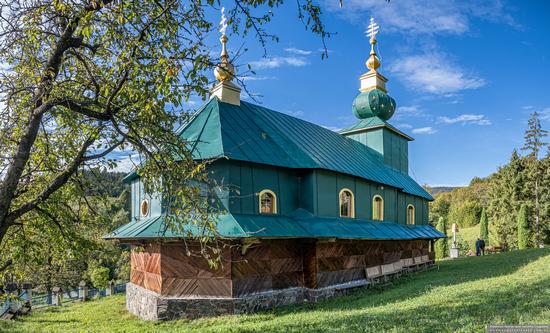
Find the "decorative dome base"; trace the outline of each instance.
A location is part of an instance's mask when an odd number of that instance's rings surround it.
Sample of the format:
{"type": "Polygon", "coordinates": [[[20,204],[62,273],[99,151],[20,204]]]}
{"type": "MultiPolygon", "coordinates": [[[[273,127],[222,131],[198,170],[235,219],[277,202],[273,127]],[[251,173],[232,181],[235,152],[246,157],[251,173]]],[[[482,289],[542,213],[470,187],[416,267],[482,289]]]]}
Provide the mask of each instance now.
{"type": "Polygon", "coordinates": [[[366,92],[361,92],[354,100],[352,106],[352,110],[355,116],[360,119],[363,119],[376,116],[386,121],[392,117],[396,108],[396,104],[395,100],[380,89],[373,89],[366,92]]]}

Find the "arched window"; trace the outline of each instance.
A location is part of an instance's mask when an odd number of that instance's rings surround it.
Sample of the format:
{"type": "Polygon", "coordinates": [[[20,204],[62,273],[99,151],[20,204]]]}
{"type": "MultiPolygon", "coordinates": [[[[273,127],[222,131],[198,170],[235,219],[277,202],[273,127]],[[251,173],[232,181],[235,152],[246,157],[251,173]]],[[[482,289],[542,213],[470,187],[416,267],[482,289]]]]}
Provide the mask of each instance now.
{"type": "Polygon", "coordinates": [[[277,212],[277,199],[275,194],[272,190],[265,189],[260,192],[259,197],[259,212],[262,214],[276,214],[277,212]]]}
{"type": "Polygon", "coordinates": [[[373,215],[373,220],[377,220],[382,221],[384,218],[384,202],[383,198],[379,195],[375,195],[373,198],[373,205],[372,209],[373,215]]]}
{"type": "Polygon", "coordinates": [[[415,224],[415,209],[413,205],[411,204],[410,203],[407,207],[407,224],[415,224]]]}
{"type": "Polygon", "coordinates": [[[353,193],[351,190],[347,189],[342,189],[339,194],[340,217],[347,217],[352,218],[355,216],[354,207],[354,198],[353,193]]]}

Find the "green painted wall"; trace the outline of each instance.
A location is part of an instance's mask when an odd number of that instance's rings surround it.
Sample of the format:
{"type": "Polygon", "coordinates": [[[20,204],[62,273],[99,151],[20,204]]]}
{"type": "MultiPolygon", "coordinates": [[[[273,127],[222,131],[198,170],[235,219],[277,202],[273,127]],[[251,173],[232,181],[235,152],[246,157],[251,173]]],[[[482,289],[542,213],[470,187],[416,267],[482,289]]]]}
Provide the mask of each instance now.
{"type": "Polygon", "coordinates": [[[386,128],[376,128],[371,130],[367,129],[362,132],[357,132],[346,136],[368,146],[381,154],[381,156],[386,164],[403,173],[408,174],[408,142],[405,138],[386,128]]]}
{"type": "MultiPolygon", "coordinates": [[[[416,224],[427,224],[428,218],[428,203],[425,199],[404,193],[394,188],[378,184],[362,179],[325,170],[302,170],[288,169],[231,160],[219,160],[209,165],[208,169],[210,178],[223,190],[222,202],[226,209],[235,214],[259,214],[258,193],[264,189],[269,189],[277,193],[278,214],[287,215],[299,208],[305,209],[315,215],[326,217],[339,217],[339,200],[338,196],[341,189],[347,188],[354,192],[355,217],[361,219],[372,219],[372,200],[374,195],[381,195],[384,199],[384,220],[402,224],[406,224],[406,209],[409,204],[413,204],[415,208],[415,218],[416,224]]],[[[161,213],[162,205],[159,197],[146,195],[143,190],[143,184],[137,179],[131,182],[132,198],[131,213],[134,218],[140,219],[139,204],[143,198],[148,198],[151,205],[149,217],[157,216],[161,213]]]]}
{"type": "Polygon", "coordinates": [[[154,195],[146,194],[141,179],[137,178],[131,182],[131,214],[132,218],[137,219],[144,219],[161,215],[162,211],[161,196],[159,195],[154,195]],[[143,199],[147,199],[149,202],[149,214],[142,217],[140,213],[140,205],[143,199]]]}

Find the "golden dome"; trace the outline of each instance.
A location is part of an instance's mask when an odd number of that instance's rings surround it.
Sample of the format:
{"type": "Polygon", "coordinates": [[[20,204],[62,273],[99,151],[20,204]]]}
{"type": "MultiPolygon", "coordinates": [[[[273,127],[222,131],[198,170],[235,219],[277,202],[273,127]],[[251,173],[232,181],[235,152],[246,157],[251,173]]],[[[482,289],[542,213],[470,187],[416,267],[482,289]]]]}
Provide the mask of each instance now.
{"type": "Polygon", "coordinates": [[[234,66],[230,63],[228,55],[226,48],[226,44],[228,39],[224,33],[220,38],[220,42],[222,43],[222,49],[220,57],[221,57],[221,61],[214,70],[214,74],[217,80],[221,82],[224,81],[231,81],[235,75],[235,70],[234,66]]]}
{"type": "Polygon", "coordinates": [[[371,48],[370,56],[367,61],[366,66],[372,70],[376,71],[380,66],[381,65],[380,61],[376,55],[376,53],[374,49],[374,45],[376,44],[376,40],[375,38],[371,38],[370,40],[371,48]]]}

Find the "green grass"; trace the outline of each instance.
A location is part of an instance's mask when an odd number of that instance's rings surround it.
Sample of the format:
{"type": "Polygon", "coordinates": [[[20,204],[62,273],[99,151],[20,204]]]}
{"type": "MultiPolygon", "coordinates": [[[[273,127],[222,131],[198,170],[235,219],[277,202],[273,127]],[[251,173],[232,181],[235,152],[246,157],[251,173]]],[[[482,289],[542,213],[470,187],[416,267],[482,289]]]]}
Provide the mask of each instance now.
{"type": "MultiPolygon", "coordinates": [[[[475,242],[480,234],[480,227],[478,223],[477,225],[469,227],[461,228],[460,227],[458,235],[465,241],[468,242],[471,250],[475,252],[475,242]]],[[[495,236],[490,229],[489,232],[489,238],[486,242],[486,246],[498,246],[498,245],[495,239],[495,236]]],[[[447,234],[450,238],[449,242],[452,242],[452,233],[451,229],[447,229],[447,234]]]]}
{"type": "Polygon", "coordinates": [[[273,311],[250,315],[228,316],[190,321],[154,322],[142,321],[125,311],[125,301],[122,295],[40,311],[16,321],[0,323],[0,332],[285,332],[485,332],[485,326],[490,323],[505,324],[550,323],[550,249],[530,249],[481,257],[442,261],[438,270],[414,274],[382,290],[362,290],[350,295],[315,304],[283,307],[273,311]]]}

